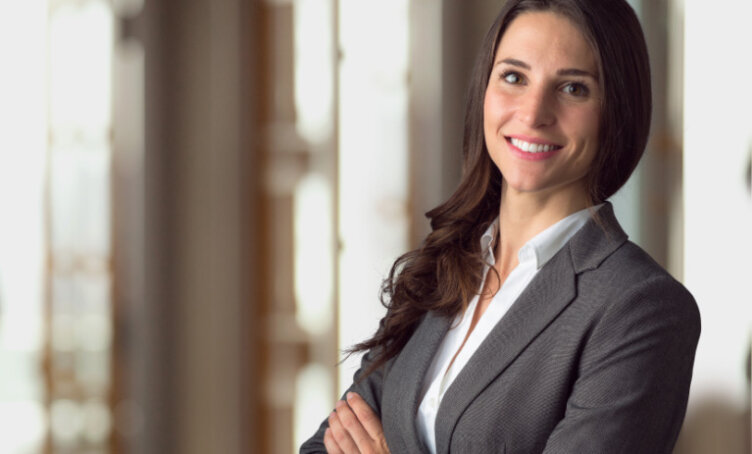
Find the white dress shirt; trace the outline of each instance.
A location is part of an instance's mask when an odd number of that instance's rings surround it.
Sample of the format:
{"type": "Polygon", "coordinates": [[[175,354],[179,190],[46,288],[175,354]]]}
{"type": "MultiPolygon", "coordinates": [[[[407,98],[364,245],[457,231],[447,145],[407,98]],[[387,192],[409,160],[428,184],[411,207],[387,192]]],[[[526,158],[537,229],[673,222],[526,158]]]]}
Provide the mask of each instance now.
{"type": "MultiPolygon", "coordinates": [[[[435,453],[435,422],[439,406],[446,391],[487,336],[498,323],[541,268],[553,257],[590,218],[590,209],[584,209],[568,216],[535,236],[522,247],[518,253],[519,263],[508,276],[499,290],[494,296],[464,345],[461,344],[466,337],[479,299],[478,294],[472,299],[465,312],[456,317],[436,353],[424,379],[422,392],[423,397],[417,413],[417,427],[420,435],[429,452],[435,453]]],[[[481,237],[481,245],[485,261],[491,265],[495,265],[494,248],[495,237],[498,231],[498,218],[481,237]]],[[[485,265],[483,273],[482,291],[489,266],[485,265]]],[[[601,205],[594,207],[596,211],[601,205]]]]}

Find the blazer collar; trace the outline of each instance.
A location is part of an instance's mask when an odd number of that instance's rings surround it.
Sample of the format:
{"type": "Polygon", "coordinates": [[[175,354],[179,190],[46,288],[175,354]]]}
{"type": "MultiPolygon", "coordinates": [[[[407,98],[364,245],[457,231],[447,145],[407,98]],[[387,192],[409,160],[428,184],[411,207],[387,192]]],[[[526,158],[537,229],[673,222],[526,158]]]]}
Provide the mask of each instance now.
{"type": "Polygon", "coordinates": [[[627,240],[627,236],[616,219],[611,202],[606,202],[596,213],[596,218],[592,218],[570,241],[569,248],[574,269],[577,274],[587,270],[597,268],[603,260],[609,256],[627,240]]]}

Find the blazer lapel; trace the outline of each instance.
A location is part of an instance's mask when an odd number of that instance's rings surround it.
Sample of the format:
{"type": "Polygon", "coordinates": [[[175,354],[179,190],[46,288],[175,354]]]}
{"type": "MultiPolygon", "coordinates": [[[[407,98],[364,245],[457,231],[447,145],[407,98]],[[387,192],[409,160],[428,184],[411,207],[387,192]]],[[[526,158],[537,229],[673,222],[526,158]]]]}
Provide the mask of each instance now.
{"type": "Polygon", "coordinates": [[[444,454],[448,452],[451,435],[460,416],[471,402],[484,388],[504,371],[537,335],[549,325],[576,296],[576,274],[586,269],[597,266],[618,247],[626,241],[626,236],[617,223],[610,204],[606,203],[598,212],[602,222],[601,227],[591,219],[540,271],[484,341],[444,395],[436,418],[436,443],[437,453],[444,454]]]}
{"type": "Polygon", "coordinates": [[[419,403],[423,380],[441,341],[444,337],[449,328],[451,319],[428,312],[425,317],[401,352],[395,360],[385,381],[382,405],[382,421],[386,433],[399,434],[404,444],[404,452],[416,453],[425,452],[424,446],[418,435],[415,423],[419,403]],[[384,415],[389,415],[389,420],[384,420],[384,415]]]}
{"type": "Polygon", "coordinates": [[[492,381],[505,370],[523,350],[561,311],[575,296],[575,276],[569,259],[561,250],[538,274],[480,346],[447,391],[441,402],[436,421],[436,441],[437,453],[448,453],[450,437],[459,418],[474,398],[492,381]]]}

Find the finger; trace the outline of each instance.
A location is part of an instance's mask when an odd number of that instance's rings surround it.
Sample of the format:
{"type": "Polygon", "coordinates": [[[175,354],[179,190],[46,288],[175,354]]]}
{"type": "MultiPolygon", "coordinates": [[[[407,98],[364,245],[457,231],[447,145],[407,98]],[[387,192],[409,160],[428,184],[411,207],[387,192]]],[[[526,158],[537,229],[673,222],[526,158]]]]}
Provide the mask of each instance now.
{"type": "Polygon", "coordinates": [[[336,411],[331,413],[328,420],[331,433],[339,448],[345,453],[357,453],[359,452],[356,444],[351,435],[344,425],[339,414],[336,411]]]}
{"type": "Polygon", "coordinates": [[[336,406],[336,411],[340,421],[356,444],[360,451],[369,451],[373,448],[374,441],[365,429],[362,423],[347,403],[343,401],[339,401],[336,406]]]}
{"type": "Polygon", "coordinates": [[[328,454],[345,454],[340,448],[333,436],[331,428],[327,428],[324,435],[324,444],[326,448],[328,454]]]}
{"type": "Polygon", "coordinates": [[[347,394],[347,399],[348,403],[370,437],[372,440],[379,440],[383,438],[383,429],[382,424],[379,418],[364,399],[356,393],[351,392],[347,394]]]}

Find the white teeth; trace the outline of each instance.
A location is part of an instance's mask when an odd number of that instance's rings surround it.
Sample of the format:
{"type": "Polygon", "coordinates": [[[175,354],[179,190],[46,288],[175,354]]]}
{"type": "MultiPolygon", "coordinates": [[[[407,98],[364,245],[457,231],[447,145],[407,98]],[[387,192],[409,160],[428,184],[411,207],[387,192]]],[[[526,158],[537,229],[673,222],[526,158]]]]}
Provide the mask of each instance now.
{"type": "Polygon", "coordinates": [[[531,143],[515,138],[511,138],[511,141],[514,146],[526,152],[532,153],[549,152],[559,147],[552,145],[537,144],[531,143]]]}

